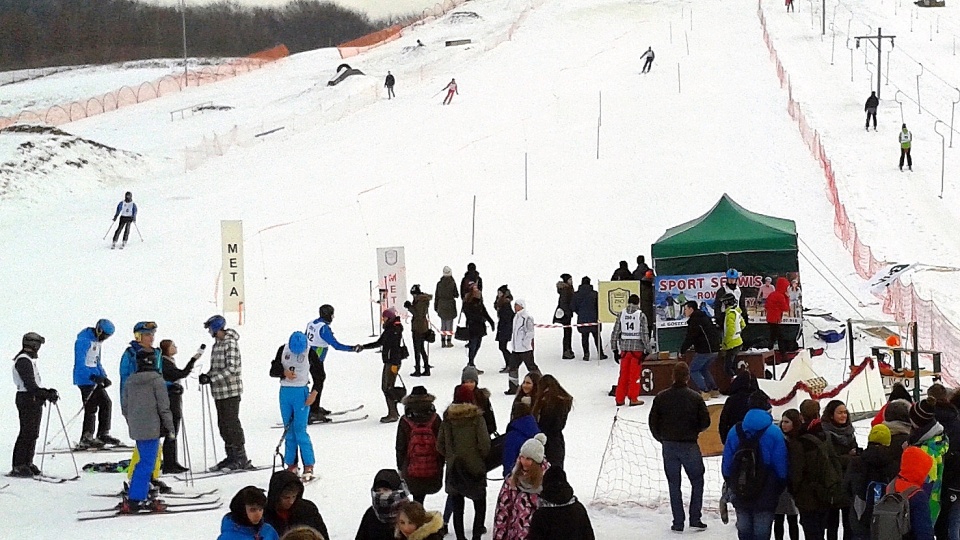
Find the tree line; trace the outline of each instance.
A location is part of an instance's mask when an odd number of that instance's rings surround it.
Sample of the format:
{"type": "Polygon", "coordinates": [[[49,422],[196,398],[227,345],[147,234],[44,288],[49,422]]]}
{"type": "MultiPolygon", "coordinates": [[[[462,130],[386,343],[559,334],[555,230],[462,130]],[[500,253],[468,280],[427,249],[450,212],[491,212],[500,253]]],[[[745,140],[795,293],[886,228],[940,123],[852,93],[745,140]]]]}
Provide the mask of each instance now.
{"type": "MultiPolygon", "coordinates": [[[[134,0],[1,0],[0,5],[0,71],[5,70],[78,64],[99,64],[160,57],[179,57],[183,54],[181,14],[177,7],[156,5],[134,0]]],[[[364,14],[321,0],[294,0],[281,7],[247,7],[228,1],[200,5],[191,0],[186,7],[186,32],[189,56],[243,56],[283,43],[293,52],[332,46],[384,28],[389,22],[372,20],[364,14]]]]}

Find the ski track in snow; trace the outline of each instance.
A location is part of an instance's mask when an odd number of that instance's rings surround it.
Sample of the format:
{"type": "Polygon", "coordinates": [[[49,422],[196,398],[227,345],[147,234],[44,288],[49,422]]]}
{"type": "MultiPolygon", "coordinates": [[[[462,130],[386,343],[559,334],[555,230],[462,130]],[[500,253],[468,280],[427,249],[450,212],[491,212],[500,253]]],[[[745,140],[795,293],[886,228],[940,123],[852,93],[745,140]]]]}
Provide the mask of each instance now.
{"type": "MultiPolygon", "coordinates": [[[[557,298],[553,284],[562,272],[605,280],[621,258],[632,261],[669,227],[703,214],[725,191],[750,210],[795,219],[803,242],[864,302],[871,302],[835,234],[822,174],[785,110],[786,99],[767,54],[752,0],[704,4],[606,0],[588,5],[570,0],[550,0],[528,14],[511,39],[487,51],[528,6],[519,0],[475,0],[458,11],[476,11],[480,20],[456,25],[440,20],[346,63],[368,74],[327,87],[341,61],[333,49],[299,54],[247,75],[60,127],[69,133],[144,156],[131,164],[113,163],[125,185],[52,171],[49,183],[77,182],[68,192],[25,184],[0,203],[0,244],[5,256],[0,293],[0,350],[16,351],[21,334],[31,329],[47,337],[39,364],[45,385],[59,388],[67,420],[81,404],[69,370],[75,333],[102,316],[115,320],[119,333],[104,345],[104,365],[113,375],[136,320],[157,320],[162,338],[174,338],[185,352],[208,340],[201,323],[218,309],[215,296],[220,262],[218,219],[244,219],[247,310],[240,332],[246,390],[241,411],[251,458],[266,465],[277,442],[277,384],[266,375],[277,346],[312,318],[322,302],[337,306],[335,333],[345,344],[370,341],[368,279],[375,279],[375,247],[405,245],[408,281],[431,291],[445,264],[458,275],[474,260],[491,291],[504,282],[527,301],[537,322],[548,322],[557,298]],[[134,191],[144,243],[134,232],[126,251],[111,251],[101,237],[124,190],[134,191]],[[231,147],[184,172],[184,149],[232,133],[252,134],[283,126],[281,131],[231,147]],[[170,120],[169,111],[207,101],[233,108],[170,120]],[[435,93],[455,76],[461,92],[447,108],[435,93]],[[651,74],[640,75],[639,55],[651,44],[658,55],[651,74]],[[397,100],[386,101],[381,86],[387,69],[397,76],[397,100]],[[477,195],[476,255],[470,256],[472,196],[477,195]],[[596,160],[597,118],[602,93],[601,159],[596,160]],[[444,48],[442,40],[472,37],[468,47],[444,48]],[[524,153],[529,162],[529,200],[524,202],[524,153]]],[[[956,265],[955,218],[931,192],[930,134],[915,126],[917,172],[900,178],[886,159],[896,149],[889,102],[880,111],[884,127],[879,134],[859,132],[864,87],[844,83],[844,71],[823,66],[824,46],[802,23],[788,19],[773,3],[766,16],[775,42],[812,123],[822,131],[842,180],[839,193],[879,257],[956,265]],[[891,209],[891,186],[905,193],[891,209]],[[805,98],[808,87],[833,91],[805,98]]],[[[373,418],[363,422],[310,428],[318,457],[317,478],[306,494],[319,505],[334,539],[352,537],[369,500],[369,488],[377,469],[394,466],[394,425],[380,426],[379,356],[333,352],[328,359],[323,405],[333,409],[362,401],[373,418]]],[[[74,510],[100,504],[86,494],[117,489],[122,477],[100,473],[60,487],[18,480],[3,492],[0,518],[17,521],[24,537],[60,538],[64,531],[134,539],[159,526],[170,540],[215,536],[222,513],[76,524],[74,510]]],[[[577,400],[566,429],[568,474],[580,500],[590,502],[613,412],[607,392],[618,370],[611,362],[560,361],[560,331],[540,329],[537,362],[569,388],[577,400]]],[[[640,527],[666,533],[671,518],[665,509],[624,514],[590,509],[599,538],[633,538],[640,527]]],[[[464,348],[432,350],[433,378],[404,380],[409,387],[424,383],[444,409],[464,363],[464,348]]],[[[487,338],[478,356],[482,386],[490,388],[501,431],[505,429],[510,404],[497,345],[487,338]]],[[[805,305],[830,309],[840,319],[856,315],[807,261],[801,258],[805,305]]],[[[200,397],[191,380],[183,403],[194,463],[203,461],[200,397]]],[[[225,502],[244,484],[267,485],[268,471],[199,482],[197,487],[219,486],[225,502]]],[[[834,383],[845,373],[843,347],[833,346],[812,365],[834,383]]],[[[708,514],[705,539],[735,538],[736,530],[708,514]]],[[[44,469],[53,474],[73,474],[69,456],[46,456],[44,469]]],[[[951,300],[945,277],[920,275],[915,281],[951,300]]],[[[0,454],[9,456],[16,434],[16,421],[0,426],[0,454]]],[[[498,483],[488,485],[488,526],[491,530],[498,483]]],[[[646,419],[646,406],[620,412],[627,418],[646,419]]],[[[428,496],[427,509],[442,509],[443,495],[428,496]]],[[[117,405],[114,435],[127,435],[117,405]]],[[[867,318],[883,317],[874,305],[860,310],[867,318]]],[[[660,463],[649,463],[650,473],[660,475],[660,463]]]]}

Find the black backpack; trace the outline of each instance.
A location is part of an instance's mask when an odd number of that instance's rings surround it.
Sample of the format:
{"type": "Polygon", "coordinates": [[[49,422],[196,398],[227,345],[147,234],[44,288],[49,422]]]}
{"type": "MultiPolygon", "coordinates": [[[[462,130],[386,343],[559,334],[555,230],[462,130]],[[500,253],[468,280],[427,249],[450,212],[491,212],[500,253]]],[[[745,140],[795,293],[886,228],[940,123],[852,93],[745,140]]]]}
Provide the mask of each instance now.
{"type": "Polygon", "coordinates": [[[736,425],[739,445],[733,457],[732,468],[732,474],[728,484],[738,499],[745,501],[754,501],[760,496],[766,482],[768,471],[763,461],[760,446],[760,441],[767,427],[748,437],[743,429],[742,422],[736,425]]]}

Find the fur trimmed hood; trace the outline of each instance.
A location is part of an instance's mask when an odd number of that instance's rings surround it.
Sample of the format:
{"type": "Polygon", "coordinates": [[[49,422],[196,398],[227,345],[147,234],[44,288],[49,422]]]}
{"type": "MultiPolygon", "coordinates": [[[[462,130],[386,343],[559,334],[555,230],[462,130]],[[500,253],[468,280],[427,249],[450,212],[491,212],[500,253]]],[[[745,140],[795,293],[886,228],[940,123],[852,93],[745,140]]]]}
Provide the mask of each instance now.
{"type": "MultiPolygon", "coordinates": [[[[406,540],[424,540],[434,534],[438,533],[443,527],[443,522],[442,515],[437,512],[426,512],[430,519],[428,522],[420,527],[409,536],[406,540]]],[[[395,537],[399,539],[403,539],[403,535],[397,530],[395,537]]]]}
{"type": "Polygon", "coordinates": [[[465,420],[481,416],[481,412],[477,405],[470,403],[454,403],[449,406],[444,413],[443,417],[444,421],[451,420],[465,420]]]}
{"type": "Polygon", "coordinates": [[[422,407],[427,408],[432,406],[436,399],[434,395],[428,393],[426,394],[409,394],[400,401],[405,407],[422,407]]]}

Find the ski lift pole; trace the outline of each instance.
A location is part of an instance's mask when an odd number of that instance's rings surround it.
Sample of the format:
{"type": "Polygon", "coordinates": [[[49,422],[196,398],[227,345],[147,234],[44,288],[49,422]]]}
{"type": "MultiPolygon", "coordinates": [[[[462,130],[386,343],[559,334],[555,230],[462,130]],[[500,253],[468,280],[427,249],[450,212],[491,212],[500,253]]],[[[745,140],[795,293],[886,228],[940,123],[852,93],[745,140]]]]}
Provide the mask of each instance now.
{"type": "MultiPolygon", "coordinates": [[[[942,144],[941,161],[941,189],[939,197],[941,199],[943,199],[944,187],[944,180],[945,158],[945,136],[937,130],[937,125],[942,124],[946,126],[946,124],[937,118],[934,125],[934,129],[935,133],[941,137],[942,144]]],[[[952,130],[951,135],[952,137],[952,130]]]]}
{"type": "Polygon", "coordinates": [[[903,102],[898,98],[901,94],[905,95],[902,91],[898,89],[895,95],[895,100],[898,104],[900,109],[901,119],[901,123],[905,123],[903,112],[903,102]]]}
{"type": "Polygon", "coordinates": [[[949,147],[952,148],[952,143],[954,127],[955,108],[958,103],[960,103],[960,88],[954,88],[954,90],[958,92],[958,99],[952,102],[951,111],[950,136],[950,140],[949,147]]]}
{"type": "Polygon", "coordinates": [[[210,402],[212,401],[211,396],[211,392],[208,387],[208,385],[204,385],[205,395],[207,402],[208,419],[210,431],[211,444],[214,460],[219,463],[218,455],[216,447],[216,442],[214,436],[212,412],[213,408],[210,402]]]}

